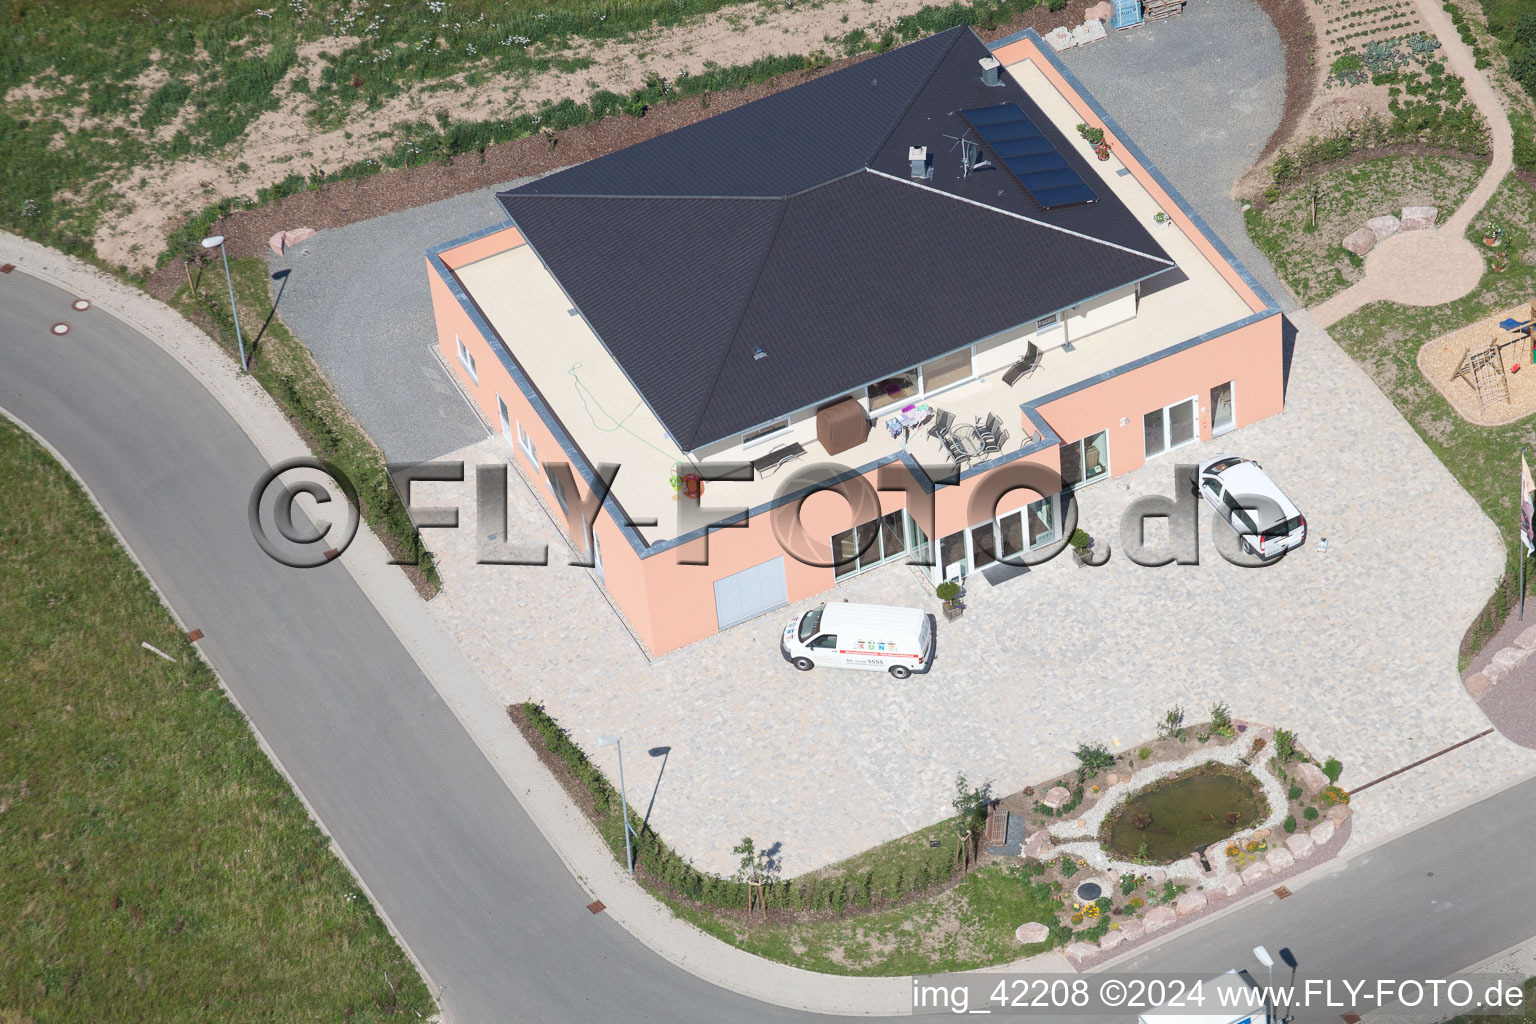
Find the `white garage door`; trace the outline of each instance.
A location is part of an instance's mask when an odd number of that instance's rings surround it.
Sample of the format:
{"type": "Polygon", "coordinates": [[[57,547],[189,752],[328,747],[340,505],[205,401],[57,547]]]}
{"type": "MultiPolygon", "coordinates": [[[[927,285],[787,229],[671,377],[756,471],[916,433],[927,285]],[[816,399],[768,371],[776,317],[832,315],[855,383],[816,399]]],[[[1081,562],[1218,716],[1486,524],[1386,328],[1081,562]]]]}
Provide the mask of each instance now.
{"type": "Polygon", "coordinates": [[[714,586],[719,628],[723,629],[772,609],[787,605],[787,589],[783,556],[715,581],[714,586]]]}

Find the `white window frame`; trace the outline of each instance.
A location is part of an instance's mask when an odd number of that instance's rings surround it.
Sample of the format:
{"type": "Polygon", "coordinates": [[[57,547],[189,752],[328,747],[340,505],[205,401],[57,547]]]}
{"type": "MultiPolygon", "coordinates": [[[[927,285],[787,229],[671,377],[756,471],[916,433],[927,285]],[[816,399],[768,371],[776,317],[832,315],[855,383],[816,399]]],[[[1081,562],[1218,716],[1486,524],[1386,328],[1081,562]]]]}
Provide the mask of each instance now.
{"type": "Polygon", "coordinates": [[[473,382],[478,385],[478,373],[474,358],[463,342],[461,337],[456,333],[455,337],[457,348],[457,356],[460,363],[466,371],[473,382]]]}
{"type": "Polygon", "coordinates": [[[741,444],[743,448],[752,447],[782,437],[790,432],[790,421],[788,417],[784,417],[753,431],[748,431],[741,436],[741,444]]]}
{"type": "Polygon", "coordinates": [[[520,420],[514,421],[516,432],[516,443],[533,468],[537,470],[539,465],[535,447],[530,437],[521,425],[520,420]]]}
{"type": "Polygon", "coordinates": [[[496,396],[500,426],[504,438],[510,443],[514,443],[514,437],[511,428],[511,419],[509,410],[503,398],[498,392],[496,396]]]}
{"type": "MultiPolygon", "coordinates": [[[[1229,389],[1231,409],[1231,417],[1227,425],[1218,429],[1215,424],[1215,414],[1216,406],[1213,400],[1210,404],[1210,411],[1213,438],[1224,435],[1237,427],[1236,415],[1236,389],[1234,380],[1223,382],[1229,389]]],[[[1220,387],[1221,383],[1215,386],[1220,387]]]]}
{"type": "Polygon", "coordinates": [[[1201,440],[1199,395],[1193,395],[1167,404],[1160,409],[1163,419],[1163,437],[1166,445],[1159,453],[1148,454],[1145,449],[1145,434],[1144,419],[1142,425],[1142,435],[1144,450],[1144,461],[1159,457],[1177,449],[1201,440]],[[1193,434],[1188,440],[1175,444],[1167,444],[1169,419],[1168,412],[1171,408],[1193,402],[1193,434]]]}

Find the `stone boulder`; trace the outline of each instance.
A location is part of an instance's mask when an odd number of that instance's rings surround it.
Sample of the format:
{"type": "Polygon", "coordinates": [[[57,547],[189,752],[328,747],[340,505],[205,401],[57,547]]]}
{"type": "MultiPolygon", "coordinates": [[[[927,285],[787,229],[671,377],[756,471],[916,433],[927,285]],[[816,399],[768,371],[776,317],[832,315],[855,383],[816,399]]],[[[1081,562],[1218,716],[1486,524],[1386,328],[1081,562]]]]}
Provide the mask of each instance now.
{"type": "Polygon", "coordinates": [[[1099,940],[1099,947],[1104,950],[1112,949],[1125,941],[1125,935],[1120,931],[1116,930],[1112,930],[1105,933],[1099,940]]]}
{"type": "Polygon", "coordinates": [[[1326,845],[1334,836],[1336,829],[1336,823],[1329,818],[1321,821],[1310,830],[1310,835],[1316,845],[1320,847],[1326,845]]]}
{"type": "Polygon", "coordinates": [[[1368,228],[1362,227],[1349,235],[1342,241],[1343,247],[1357,255],[1363,257],[1374,247],[1377,241],[1376,235],[1368,228]]]}
{"type": "Polygon", "coordinates": [[[1256,840],[1267,840],[1271,835],[1271,830],[1268,828],[1258,828],[1252,834],[1252,838],[1256,840]]]}
{"type": "Polygon", "coordinates": [[[1214,883],[1214,887],[1223,892],[1228,896],[1235,896],[1242,888],[1243,880],[1238,873],[1229,873],[1222,876],[1214,883]]]}
{"type": "Polygon", "coordinates": [[[1071,798],[1071,793],[1063,786],[1053,786],[1046,793],[1042,801],[1045,805],[1053,810],[1057,810],[1067,804],[1071,798]]]}
{"type": "Polygon", "coordinates": [[[1482,673],[1489,681],[1490,685],[1495,685],[1501,681],[1509,674],[1510,668],[1506,665],[1500,664],[1496,662],[1491,662],[1483,668],[1482,673]]]}
{"type": "Polygon", "coordinates": [[[1174,907],[1177,916],[1181,917],[1190,915],[1204,909],[1208,902],[1206,894],[1200,891],[1189,891],[1180,895],[1175,902],[1174,907]]]}
{"type": "Polygon", "coordinates": [[[1309,856],[1313,852],[1315,843],[1312,837],[1306,833],[1297,833],[1287,838],[1285,845],[1295,860],[1303,859],[1309,856]]]}
{"type": "Polygon", "coordinates": [[[1085,13],[1085,18],[1102,22],[1106,22],[1110,19],[1112,12],[1112,5],[1106,0],[1100,0],[1100,2],[1086,8],[1085,13]]]}
{"type": "Polygon", "coordinates": [[[1154,932],[1170,926],[1176,922],[1177,915],[1174,909],[1165,905],[1152,908],[1148,911],[1143,919],[1143,925],[1146,932],[1154,932]]]}
{"type": "Polygon", "coordinates": [[[1028,945],[1046,941],[1050,936],[1049,928],[1045,924],[1037,922],[1027,922],[1016,929],[1015,935],[1018,942],[1028,945]]]}
{"type": "Polygon", "coordinates": [[[1121,921],[1119,932],[1128,939],[1137,938],[1143,935],[1145,931],[1144,926],[1140,920],[1128,917],[1121,921]]]}
{"type": "Polygon", "coordinates": [[[1100,952],[1099,947],[1093,944],[1082,942],[1073,942],[1066,945],[1063,949],[1063,953],[1071,960],[1083,960],[1100,952]]]}
{"type": "Polygon", "coordinates": [[[1521,664],[1531,655],[1531,651],[1526,650],[1516,647],[1505,647],[1494,654],[1491,660],[1493,664],[1501,664],[1511,671],[1521,664]]]}
{"type": "Polygon", "coordinates": [[[1044,36],[1045,40],[1055,51],[1059,52],[1073,47],[1075,43],[1070,30],[1063,26],[1052,30],[1044,36]]]}
{"type": "Polygon", "coordinates": [[[1222,888],[1217,886],[1205,890],[1204,893],[1208,906],[1215,906],[1229,898],[1228,893],[1222,888]]]}
{"type": "Polygon", "coordinates": [[[1434,227],[1437,219],[1438,211],[1437,207],[1427,206],[1402,207],[1400,226],[1402,231],[1430,229],[1434,227]]]}
{"type": "Polygon", "coordinates": [[[1277,872],[1293,866],[1295,862],[1295,858],[1289,850],[1283,847],[1275,847],[1266,852],[1265,861],[1272,870],[1277,872]]]}
{"type": "Polygon", "coordinates": [[[1464,685],[1469,695],[1475,700],[1481,700],[1487,693],[1493,684],[1484,672],[1478,672],[1470,674],[1464,681],[1464,685]]]}
{"type": "Polygon", "coordinates": [[[1536,624],[1531,627],[1528,627],[1517,636],[1514,642],[1514,646],[1526,650],[1536,650],[1536,624]]]}
{"type": "Polygon", "coordinates": [[[1352,815],[1352,810],[1349,805],[1339,804],[1328,809],[1325,813],[1325,818],[1334,822],[1336,825],[1341,823],[1352,815]]]}
{"type": "Polygon", "coordinates": [[[1110,772],[1106,775],[1105,782],[1105,788],[1118,784],[1120,780],[1118,773],[1114,772],[1110,772]]]}
{"type": "Polygon", "coordinates": [[[1241,878],[1244,885],[1253,885],[1258,883],[1263,877],[1269,873],[1269,866],[1264,862],[1255,862],[1242,869],[1241,878]]]}
{"type": "Polygon", "coordinates": [[[1396,216],[1384,215],[1367,220],[1366,227],[1371,230],[1379,242],[1397,233],[1400,229],[1400,221],[1396,216]]]}
{"type": "Polygon", "coordinates": [[[1309,762],[1303,762],[1297,766],[1294,773],[1297,781],[1307,796],[1314,796],[1329,784],[1329,780],[1323,771],[1316,765],[1309,762]]]}
{"type": "Polygon", "coordinates": [[[1166,881],[1167,875],[1166,871],[1162,868],[1153,868],[1148,874],[1148,879],[1151,884],[1155,886],[1160,886],[1166,881]]]}
{"type": "Polygon", "coordinates": [[[1048,859],[1051,855],[1053,844],[1051,835],[1047,830],[1041,829],[1029,835],[1026,839],[1021,849],[1021,855],[1026,858],[1041,860],[1048,859]]]}

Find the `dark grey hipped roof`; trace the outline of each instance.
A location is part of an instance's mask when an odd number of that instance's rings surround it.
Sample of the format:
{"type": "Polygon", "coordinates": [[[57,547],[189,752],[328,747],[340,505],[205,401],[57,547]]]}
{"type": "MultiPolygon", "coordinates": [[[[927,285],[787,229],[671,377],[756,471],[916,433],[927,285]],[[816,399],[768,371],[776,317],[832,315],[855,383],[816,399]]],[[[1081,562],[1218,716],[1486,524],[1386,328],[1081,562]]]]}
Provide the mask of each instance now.
{"type": "Polygon", "coordinates": [[[959,110],[1016,102],[1090,184],[1097,178],[1017,85],[985,86],[977,62],[989,52],[968,28],[958,28],[499,195],[506,210],[680,447],[691,450],[1172,267],[1166,254],[1102,183],[1095,203],[1044,211],[1001,163],[963,178],[954,139],[966,132],[959,110]],[[908,147],[927,145],[935,173],[928,182],[909,179],[908,147]]]}

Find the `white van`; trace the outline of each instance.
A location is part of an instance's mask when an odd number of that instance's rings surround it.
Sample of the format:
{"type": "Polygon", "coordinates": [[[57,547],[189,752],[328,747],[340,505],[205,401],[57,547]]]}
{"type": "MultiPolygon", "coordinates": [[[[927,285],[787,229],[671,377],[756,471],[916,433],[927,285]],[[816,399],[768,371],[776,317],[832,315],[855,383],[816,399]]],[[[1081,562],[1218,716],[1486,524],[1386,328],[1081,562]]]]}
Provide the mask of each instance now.
{"type": "Polygon", "coordinates": [[[784,629],[780,644],[782,656],[802,672],[820,666],[886,671],[899,680],[928,668],[934,651],[934,633],[931,617],[921,610],[904,607],[835,602],[817,606],[792,620],[784,629]]]}

